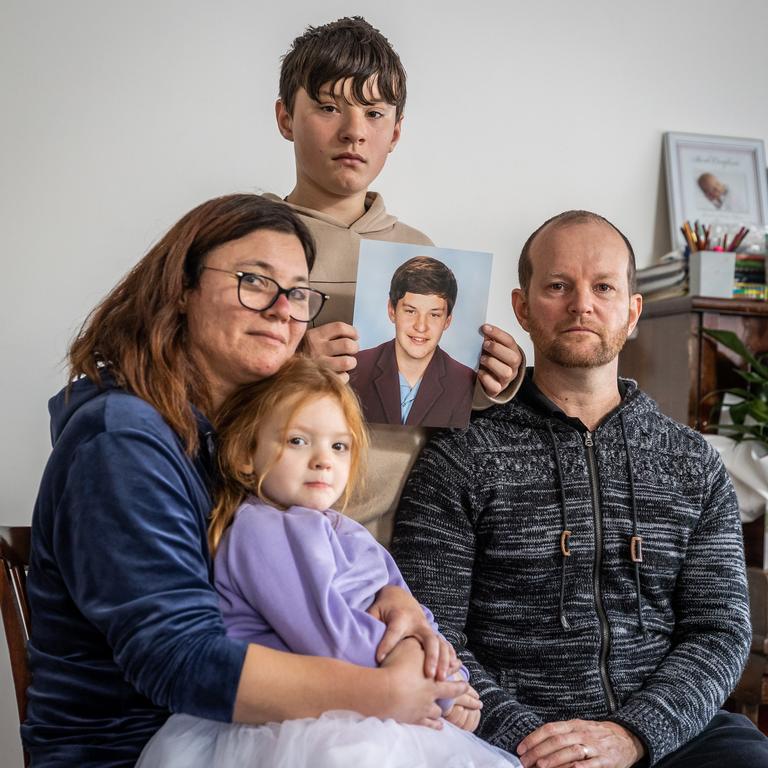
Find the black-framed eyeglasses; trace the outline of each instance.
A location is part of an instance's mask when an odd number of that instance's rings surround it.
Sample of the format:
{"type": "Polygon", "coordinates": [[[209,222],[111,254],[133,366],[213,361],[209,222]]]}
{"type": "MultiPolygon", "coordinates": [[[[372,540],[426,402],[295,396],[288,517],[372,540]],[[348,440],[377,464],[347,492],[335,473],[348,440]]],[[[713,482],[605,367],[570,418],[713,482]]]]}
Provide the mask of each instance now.
{"type": "Polygon", "coordinates": [[[239,271],[233,272],[204,265],[203,269],[220,272],[238,278],[238,299],[241,305],[253,311],[265,311],[274,305],[281,295],[286,295],[290,308],[290,316],[293,320],[306,323],[311,321],[318,315],[329,296],[324,293],[305,286],[296,286],[289,288],[284,288],[272,278],[265,275],[239,271]]]}

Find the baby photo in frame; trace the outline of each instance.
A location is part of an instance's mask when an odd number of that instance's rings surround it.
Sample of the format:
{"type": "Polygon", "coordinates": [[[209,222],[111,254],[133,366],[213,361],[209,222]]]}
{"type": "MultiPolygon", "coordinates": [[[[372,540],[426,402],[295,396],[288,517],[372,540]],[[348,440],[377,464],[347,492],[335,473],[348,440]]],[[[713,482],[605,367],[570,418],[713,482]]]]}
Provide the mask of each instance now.
{"type": "Polygon", "coordinates": [[[491,253],[365,240],[360,247],[353,323],[358,331],[360,348],[356,368],[350,372],[350,383],[359,396],[367,422],[415,426],[444,427],[466,427],[469,421],[476,376],[483,340],[480,327],[485,321],[491,277],[492,257],[491,253]]]}
{"type": "Polygon", "coordinates": [[[768,188],[764,145],[763,140],[668,132],[664,137],[665,161],[671,232],[673,247],[686,245],[679,229],[684,221],[702,221],[705,225],[742,226],[763,228],[768,222],[768,188]]]}

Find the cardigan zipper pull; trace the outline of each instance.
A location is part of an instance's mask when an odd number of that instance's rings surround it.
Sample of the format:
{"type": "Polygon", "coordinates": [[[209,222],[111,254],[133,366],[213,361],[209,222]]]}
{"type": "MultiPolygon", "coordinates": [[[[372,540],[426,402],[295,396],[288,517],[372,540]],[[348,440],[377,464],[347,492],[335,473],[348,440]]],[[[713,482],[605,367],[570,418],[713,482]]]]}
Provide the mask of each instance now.
{"type": "Polygon", "coordinates": [[[585,434],[584,439],[584,443],[586,447],[593,447],[594,444],[592,438],[592,433],[588,431],[585,434]]]}

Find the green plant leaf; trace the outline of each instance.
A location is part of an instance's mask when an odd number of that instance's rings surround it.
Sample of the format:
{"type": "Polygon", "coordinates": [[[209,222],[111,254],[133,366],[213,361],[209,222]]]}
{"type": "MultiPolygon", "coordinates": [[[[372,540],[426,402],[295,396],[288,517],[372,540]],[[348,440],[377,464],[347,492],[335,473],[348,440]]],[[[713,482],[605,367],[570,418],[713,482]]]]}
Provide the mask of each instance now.
{"type": "Polygon", "coordinates": [[[737,335],[731,331],[711,329],[703,329],[703,333],[712,338],[730,350],[735,352],[753,367],[763,378],[763,380],[768,380],[768,367],[764,366],[751,352],[737,335]]]}
{"type": "Polygon", "coordinates": [[[737,403],[730,406],[729,411],[730,416],[734,423],[739,424],[743,424],[746,418],[749,414],[749,405],[743,402],[741,403],[737,403]]]}
{"type": "Polygon", "coordinates": [[[735,369],[736,374],[748,382],[760,385],[764,388],[768,389],[768,385],[763,377],[759,374],[752,371],[740,369],[735,369]]]}
{"type": "Polygon", "coordinates": [[[749,390],[741,388],[730,388],[725,390],[720,390],[725,394],[729,394],[737,397],[741,399],[750,399],[753,397],[753,393],[749,390]]]}
{"type": "Polygon", "coordinates": [[[745,440],[754,440],[762,443],[768,446],[768,433],[764,425],[737,425],[718,425],[712,430],[722,434],[733,437],[736,441],[745,440]]]}
{"type": "Polygon", "coordinates": [[[738,441],[743,440],[755,440],[768,447],[768,367],[750,351],[739,337],[731,331],[704,329],[704,334],[738,355],[749,366],[749,370],[735,369],[736,374],[749,386],[747,388],[735,387],[720,391],[739,398],[738,402],[725,405],[733,423],[713,425],[712,430],[731,437],[738,441]]]}

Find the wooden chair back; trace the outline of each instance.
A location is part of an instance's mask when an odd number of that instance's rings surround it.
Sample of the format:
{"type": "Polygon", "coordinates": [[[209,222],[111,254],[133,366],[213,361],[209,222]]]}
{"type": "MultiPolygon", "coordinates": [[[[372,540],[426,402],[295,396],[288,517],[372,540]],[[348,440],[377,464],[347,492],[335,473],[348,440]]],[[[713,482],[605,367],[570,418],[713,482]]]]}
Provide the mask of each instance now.
{"type": "MultiPolygon", "coordinates": [[[[30,528],[26,526],[9,527],[0,525],[0,610],[8,646],[20,724],[26,718],[27,690],[30,679],[27,652],[27,644],[30,634],[30,614],[26,586],[26,569],[29,563],[30,545],[30,528]]],[[[25,766],[28,758],[25,754],[25,766]]]]}

